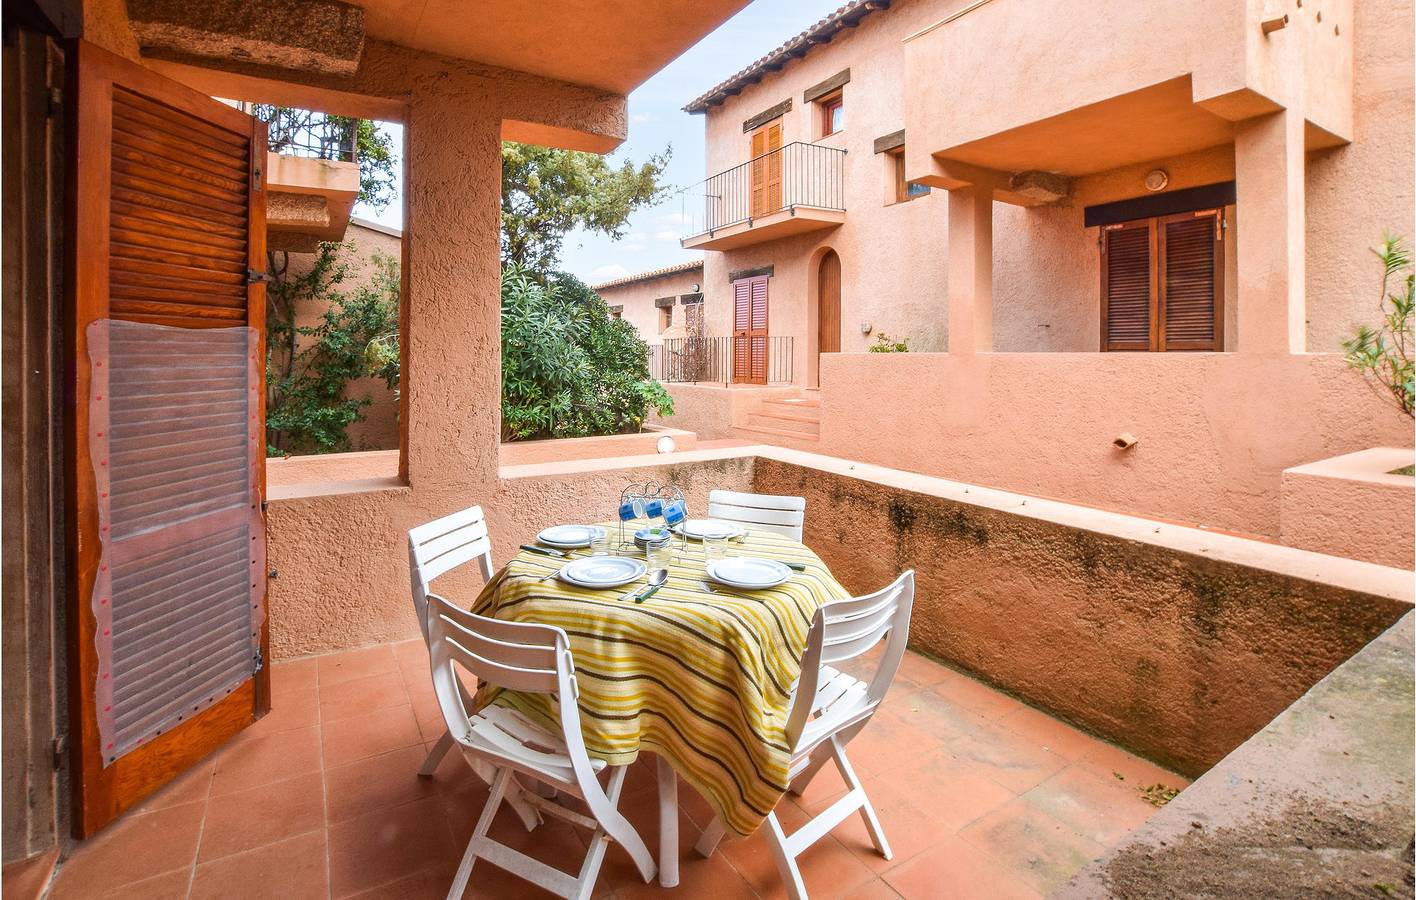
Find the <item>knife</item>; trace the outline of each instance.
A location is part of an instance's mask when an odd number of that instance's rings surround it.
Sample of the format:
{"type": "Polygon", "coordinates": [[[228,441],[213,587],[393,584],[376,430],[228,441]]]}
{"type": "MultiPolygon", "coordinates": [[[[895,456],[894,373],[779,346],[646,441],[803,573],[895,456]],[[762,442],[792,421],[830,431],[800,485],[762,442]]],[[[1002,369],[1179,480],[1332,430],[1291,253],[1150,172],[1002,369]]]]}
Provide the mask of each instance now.
{"type": "Polygon", "coordinates": [[[558,550],[546,548],[534,545],[522,544],[519,549],[559,558],[563,558],[567,555],[563,552],[558,550]]]}
{"type": "Polygon", "coordinates": [[[663,585],[654,585],[635,598],[635,603],[639,604],[644,602],[655,594],[663,585]]]}

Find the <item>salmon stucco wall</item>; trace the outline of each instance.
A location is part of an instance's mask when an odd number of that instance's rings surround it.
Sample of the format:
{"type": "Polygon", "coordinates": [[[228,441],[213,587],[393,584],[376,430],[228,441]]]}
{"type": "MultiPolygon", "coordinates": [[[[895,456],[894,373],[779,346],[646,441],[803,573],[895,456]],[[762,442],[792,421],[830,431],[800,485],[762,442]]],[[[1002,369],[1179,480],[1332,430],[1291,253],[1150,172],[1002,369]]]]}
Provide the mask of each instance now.
{"type": "Polygon", "coordinates": [[[818,452],[1104,508],[1271,537],[1279,536],[1281,472],[1289,467],[1366,447],[1411,445],[1411,421],[1380,400],[1340,358],[1332,355],[1160,354],[909,354],[839,355],[822,368],[821,439],[818,452]],[[1121,434],[1131,434],[1138,442],[1124,451],[1112,443],[1121,434]]]}
{"type": "Polygon", "coordinates": [[[1396,472],[1416,462],[1416,453],[1409,449],[1378,447],[1287,469],[1282,474],[1281,540],[1286,545],[1408,569],[1416,569],[1416,477],[1396,472]]]}
{"type": "MultiPolygon", "coordinates": [[[[683,296],[695,293],[693,286],[699,284],[704,294],[709,293],[703,284],[703,272],[700,267],[622,284],[607,284],[596,289],[608,306],[622,306],[621,318],[633,325],[643,339],[651,345],[660,344],[666,338],[685,337],[686,307],[681,300],[683,296]],[[666,331],[660,328],[660,311],[655,305],[655,301],[662,298],[673,298],[672,325],[666,331]]],[[[715,296],[723,294],[723,290],[714,291],[716,302],[723,302],[715,296]]]]}
{"type": "MultiPolygon", "coordinates": [[[[879,588],[907,568],[917,572],[910,644],[1186,775],[1198,775],[1263,726],[1311,686],[1411,609],[1409,581],[1402,596],[1342,588],[1286,574],[1273,563],[1289,560],[1289,571],[1333,571],[1332,559],[1230,538],[1253,563],[1238,563],[1233,552],[1204,553],[1177,549],[1173,538],[1137,539],[1118,536],[1117,529],[1144,525],[1126,517],[1063,506],[974,488],[979,501],[969,502],[969,486],[919,478],[914,489],[882,485],[866,474],[758,457],[752,480],[757,491],[805,496],[811,545],[848,589],[860,593],[879,588]]],[[[1400,572],[1346,562],[1361,583],[1392,589],[1400,572]]],[[[1191,529],[1172,529],[1187,541],[1199,535],[1191,529]]]]}

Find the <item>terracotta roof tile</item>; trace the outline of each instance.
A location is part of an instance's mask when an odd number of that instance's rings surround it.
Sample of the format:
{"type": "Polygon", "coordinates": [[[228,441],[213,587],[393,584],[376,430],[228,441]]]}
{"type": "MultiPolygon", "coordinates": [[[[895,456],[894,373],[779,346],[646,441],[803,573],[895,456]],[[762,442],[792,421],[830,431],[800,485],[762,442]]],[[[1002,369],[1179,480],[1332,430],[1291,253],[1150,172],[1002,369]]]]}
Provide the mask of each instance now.
{"type": "Polygon", "coordinates": [[[718,105],[739,92],[746,86],[761,80],[764,75],[781,69],[788,61],[805,56],[815,44],[828,42],[844,28],[853,26],[872,12],[888,8],[892,0],[851,0],[798,35],[792,38],[770,53],[688,103],[682,110],[691,113],[705,113],[710,106],[718,105]]]}
{"type": "Polygon", "coordinates": [[[607,288],[647,281],[680,273],[702,268],[704,264],[702,260],[694,260],[661,268],[624,276],[597,284],[591,285],[591,289],[597,291],[607,288]]]}

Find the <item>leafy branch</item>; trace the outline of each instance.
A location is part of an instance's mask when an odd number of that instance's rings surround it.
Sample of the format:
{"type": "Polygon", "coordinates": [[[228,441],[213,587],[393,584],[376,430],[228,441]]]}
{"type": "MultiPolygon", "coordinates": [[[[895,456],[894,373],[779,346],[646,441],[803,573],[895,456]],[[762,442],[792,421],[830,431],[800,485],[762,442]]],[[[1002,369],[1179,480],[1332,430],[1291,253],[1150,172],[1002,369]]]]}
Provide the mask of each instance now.
{"type": "Polygon", "coordinates": [[[1416,416],[1416,375],[1413,371],[1412,348],[1413,309],[1416,304],[1416,276],[1413,271],[1411,254],[1401,237],[1386,232],[1380,245],[1372,250],[1383,266],[1379,305],[1382,323],[1374,329],[1366,324],[1359,325],[1353,338],[1342,343],[1348,365],[1359,371],[1380,395],[1395,403],[1406,416],[1416,416]]]}

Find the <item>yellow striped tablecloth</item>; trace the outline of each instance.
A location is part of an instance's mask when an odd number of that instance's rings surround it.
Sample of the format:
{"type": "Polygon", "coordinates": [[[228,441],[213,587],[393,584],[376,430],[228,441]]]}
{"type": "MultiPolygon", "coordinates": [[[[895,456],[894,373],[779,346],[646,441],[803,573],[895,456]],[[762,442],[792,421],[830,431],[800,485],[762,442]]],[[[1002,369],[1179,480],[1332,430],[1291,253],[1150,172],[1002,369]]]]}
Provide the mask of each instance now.
{"type": "MultiPolygon", "coordinates": [[[[727,827],[743,835],[755,831],[788,788],[785,728],[791,690],[800,673],[801,657],[814,613],[824,603],[849,596],[817,556],[798,541],[761,530],[750,530],[744,541],[729,543],[729,553],[803,564],[807,568],[776,589],[707,593],[701,545],[689,541],[671,563],[668,582],[642,605],[618,600],[629,588],[602,590],[579,588],[547,576],[565,561],[523,550],[484,587],[472,610],[486,616],[560,626],[568,634],[576,666],[584,740],[590,754],[613,764],[630,764],[644,747],[662,756],[709,801],[727,827]]],[[[554,731],[559,729],[549,697],[493,690],[479,694],[478,707],[490,702],[516,708],[554,731]]]]}

